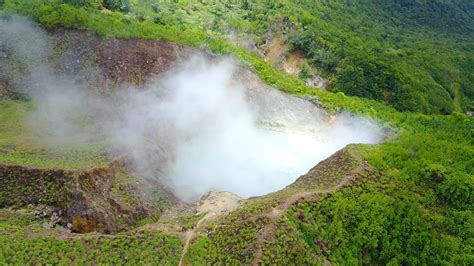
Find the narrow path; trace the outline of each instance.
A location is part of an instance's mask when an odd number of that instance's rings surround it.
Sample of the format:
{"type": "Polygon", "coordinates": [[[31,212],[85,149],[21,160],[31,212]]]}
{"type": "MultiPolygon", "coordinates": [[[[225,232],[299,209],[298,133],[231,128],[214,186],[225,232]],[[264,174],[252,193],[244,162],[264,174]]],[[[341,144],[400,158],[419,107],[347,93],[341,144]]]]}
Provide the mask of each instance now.
{"type": "Polygon", "coordinates": [[[196,223],[195,227],[187,231],[185,235],[185,244],[183,248],[178,266],[182,266],[184,257],[186,254],[189,248],[190,244],[194,238],[195,234],[200,228],[203,222],[209,218],[211,215],[212,217],[211,213],[208,213],[196,223]]]}
{"type": "Polygon", "coordinates": [[[367,167],[366,163],[362,160],[360,160],[359,167],[350,171],[346,177],[341,179],[336,185],[327,188],[323,190],[310,191],[306,191],[294,194],[289,197],[278,206],[267,213],[265,215],[270,221],[261,231],[257,237],[257,249],[254,260],[252,261],[252,265],[258,265],[263,256],[263,250],[265,241],[276,229],[276,223],[288,210],[292,205],[304,198],[311,197],[315,197],[320,198],[320,197],[333,192],[340,189],[345,185],[351,181],[356,175],[362,171],[367,167]]]}
{"type": "Polygon", "coordinates": [[[205,199],[201,199],[197,207],[198,214],[205,213],[204,217],[199,220],[194,227],[186,232],[184,237],[185,239],[185,244],[182,251],[181,256],[179,263],[179,266],[183,265],[183,260],[188,250],[191,243],[200,230],[206,223],[208,221],[230,212],[239,206],[241,199],[240,197],[232,193],[228,192],[210,192],[205,199]]]}

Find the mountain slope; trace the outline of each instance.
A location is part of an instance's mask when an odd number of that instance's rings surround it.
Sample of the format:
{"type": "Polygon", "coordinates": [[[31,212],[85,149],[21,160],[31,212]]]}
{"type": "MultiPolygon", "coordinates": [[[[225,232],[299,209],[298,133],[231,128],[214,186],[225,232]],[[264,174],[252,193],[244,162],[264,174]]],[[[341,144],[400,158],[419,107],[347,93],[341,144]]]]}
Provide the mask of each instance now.
{"type": "MultiPolygon", "coordinates": [[[[114,235],[89,234],[77,235],[40,227],[35,219],[16,210],[2,209],[0,213],[0,241],[4,248],[0,250],[0,261],[10,263],[140,263],[178,263],[182,253],[185,231],[197,226],[196,233],[183,259],[184,264],[194,262],[225,264],[258,262],[275,264],[332,262],[336,264],[386,264],[473,265],[474,261],[472,246],[474,222],[474,118],[458,113],[447,115],[427,115],[400,111],[377,101],[316,90],[305,86],[304,82],[271,66],[258,55],[226,41],[219,32],[219,24],[210,19],[196,19],[199,23],[191,28],[189,21],[165,26],[166,16],[153,22],[148,18],[140,18],[138,8],[131,14],[61,5],[54,1],[5,1],[7,11],[26,14],[46,27],[78,28],[96,34],[117,38],[162,39],[233,56],[240,63],[258,74],[262,80],[283,91],[306,98],[334,113],[343,110],[373,118],[391,130],[393,134],[385,143],[374,145],[352,145],[323,162],[286,189],[261,197],[250,199],[235,210],[205,224],[200,223],[202,216],[195,216],[185,213],[166,224],[154,224],[114,235]],[[205,32],[199,28],[207,23],[215,24],[214,33],[205,32]]],[[[333,49],[336,57],[340,56],[338,48],[345,53],[367,49],[384,49],[383,42],[366,46],[363,39],[353,35],[344,39],[341,30],[311,15],[311,8],[290,3],[282,4],[266,1],[248,2],[254,11],[237,10],[246,14],[247,22],[237,17],[234,22],[243,27],[248,34],[266,34],[271,25],[266,22],[275,22],[275,32],[280,32],[282,23],[278,14],[294,9],[291,25],[297,25],[298,17],[308,14],[308,23],[325,31],[323,36],[328,49],[333,49]],[[262,12],[263,17],[251,12],[262,12]]],[[[411,56],[419,61],[395,61],[407,65],[423,62],[425,58],[414,48],[411,56]]],[[[193,17],[192,12],[176,12],[172,13],[184,20],[193,17]]],[[[332,1],[320,1],[314,6],[336,8],[332,1]]],[[[371,70],[370,66],[361,52],[362,71],[371,70]]],[[[223,12],[217,21],[226,21],[232,17],[223,12]]],[[[223,10],[236,10],[222,4],[222,9],[213,10],[216,15],[223,10]]],[[[345,57],[349,64],[337,67],[358,68],[345,57]]],[[[422,108],[415,99],[411,108],[422,108]]],[[[447,55],[451,54],[449,46],[443,46],[447,55]]],[[[298,29],[294,29],[296,40],[300,37],[298,29]]],[[[384,86],[390,79],[382,81],[375,80],[384,86]]],[[[435,113],[440,110],[419,110],[435,113]]],[[[406,76],[412,74],[408,69],[404,72],[406,76]]],[[[328,75],[340,75],[329,71],[328,75]]],[[[377,53],[374,60],[380,60],[377,53]]]]}
{"type": "Polygon", "coordinates": [[[289,43],[292,49],[303,51],[306,55],[310,66],[317,68],[322,75],[332,80],[334,91],[340,91],[347,94],[375,99],[386,102],[403,111],[417,111],[427,113],[450,113],[454,111],[467,111],[473,109],[474,89],[473,67],[474,9],[472,2],[459,0],[443,1],[281,1],[245,1],[241,4],[220,4],[204,5],[192,2],[164,3],[156,3],[152,1],[136,1],[131,12],[139,19],[150,20],[162,25],[171,25],[186,28],[195,28],[205,31],[209,34],[230,38],[241,37],[251,42],[255,42],[257,48],[264,51],[275,38],[282,38],[289,43]]]}

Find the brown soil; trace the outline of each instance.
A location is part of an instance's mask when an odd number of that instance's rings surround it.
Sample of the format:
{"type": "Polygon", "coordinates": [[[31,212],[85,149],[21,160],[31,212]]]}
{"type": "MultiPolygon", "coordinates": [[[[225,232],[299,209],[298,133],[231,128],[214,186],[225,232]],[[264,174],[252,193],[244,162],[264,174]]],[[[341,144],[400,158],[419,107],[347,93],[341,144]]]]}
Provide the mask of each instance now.
{"type": "MultiPolygon", "coordinates": [[[[8,176],[0,180],[0,191],[12,194],[4,198],[0,205],[13,205],[42,204],[46,203],[64,211],[64,222],[72,222],[74,230],[80,232],[97,231],[109,233],[120,230],[119,222],[127,225],[135,223],[149,214],[148,206],[139,199],[129,207],[111,194],[113,182],[118,176],[113,167],[80,172],[67,172],[60,170],[47,170],[29,169],[19,166],[0,166],[0,177],[8,176]],[[33,191],[18,191],[20,185],[32,187],[33,191]],[[9,188],[6,182],[14,180],[16,189],[9,188]],[[58,191],[55,195],[50,195],[50,191],[58,191]],[[53,189],[44,184],[51,183],[53,189]],[[7,176],[11,170],[15,174],[7,176]],[[23,176],[16,180],[15,176],[23,176]]],[[[51,57],[52,63],[58,71],[72,74],[103,93],[107,93],[126,83],[142,85],[153,75],[162,73],[197,50],[158,40],[138,40],[134,39],[122,40],[95,35],[86,31],[58,29],[51,31],[54,40],[56,53],[61,56],[51,57]]],[[[294,52],[286,58],[287,47],[284,43],[276,41],[270,46],[267,57],[270,62],[277,65],[285,61],[290,72],[297,73],[302,56],[294,52]]],[[[207,213],[192,232],[187,232],[186,237],[188,245],[192,240],[196,231],[208,220],[226,213],[236,206],[232,200],[216,209],[207,208],[207,213]]],[[[276,219],[282,215],[290,205],[306,196],[305,192],[291,197],[279,208],[272,210],[269,217],[276,219]]],[[[240,80],[247,86],[266,87],[251,71],[243,70],[249,73],[240,80]],[[257,81],[248,86],[245,77],[251,77],[257,81]]],[[[281,105],[294,104],[290,107],[302,106],[311,103],[295,98],[290,101],[281,100],[281,105]]],[[[281,113],[281,109],[277,102],[264,103],[269,110],[281,113]]],[[[268,89],[267,94],[284,95],[278,91],[268,89]]],[[[291,114],[287,116],[300,118],[305,116],[291,114]]],[[[285,118],[281,120],[290,125],[292,121],[285,118]]],[[[289,96],[285,95],[271,99],[282,99],[289,96]]],[[[137,189],[137,195],[140,192],[138,188],[126,187],[132,190],[137,189]]],[[[1,83],[3,89],[9,84],[1,83]]],[[[165,195],[171,200],[173,195],[165,195]]],[[[294,122],[300,124],[300,119],[294,122]]]]}
{"type": "Polygon", "coordinates": [[[265,54],[266,60],[273,65],[280,68],[289,74],[296,76],[300,73],[302,64],[304,63],[305,57],[303,53],[299,51],[288,53],[288,46],[282,40],[276,39],[271,42],[265,54]]]}
{"type": "Polygon", "coordinates": [[[185,48],[172,43],[163,41],[141,40],[127,40],[105,39],[98,49],[100,66],[104,71],[105,76],[115,84],[127,83],[136,84],[144,84],[147,78],[154,74],[158,74],[170,68],[172,64],[178,61],[178,56],[185,54],[185,48]]]}
{"type": "Polygon", "coordinates": [[[125,83],[142,85],[154,74],[158,74],[167,70],[174,64],[191,53],[193,49],[165,41],[157,40],[125,39],[119,39],[100,36],[85,31],[71,30],[67,30],[59,27],[51,32],[56,44],[54,49],[61,54],[60,58],[56,58],[52,59],[57,66],[57,69],[79,76],[84,80],[102,90],[112,89],[125,83]]]}
{"type": "Polygon", "coordinates": [[[282,63],[282,67],[284,71],[291,75],[296,76],[301,72],[301,69],[305,59],[305,57],[303,53],[299,51],[294,51],[296,52],[289,53],[288,55],[282,63]]]}
{"type": "MultiPolygon", "coordinates": [[[[273,39],[265,52],[265,58],[268,62],[284,71],[289,74],[295,76],[299,75],[306,60],[305,54],[301,51],[297,51],[289,52],[288,47],[281,39],[273,39]]],[[[315,77],[305,80],[306,84],[311,87],[323,90],[328,90],[331,86],[330,81],[318,75],[313,76],[315,77]]],[[[307,65],[311,73],[317,73],[318,71],[307,65]]]]}
{"type": "Polygon", "coordinates": [[[268,62],[274,65],[279,65],[284,58],[285,53],[287,52],[288,48],[283,42],[278,40],[274,40],[269,46],[269,47],[265,54],[265,57],[268,62]]]}
{"type": "MultiPolygon", "coordinates": [[[[0,198],[0,207],[5,206],[48,205],[62,212],[62,224],[71,223],[73,231],[80,232],[98,231],[105,233],[115,232],[135,223],[157,210],[143,195],[143,188],[133,184],[121,185],[117,190],[130,192],[132,199],[125,199],[113,194],[114,180],[118,178],[115,164],[111,163],[108,167],[83,171],[66,171],[59,169],[34,169],[21,166],[7,165],[0,165],[0,191],[4,196],[0,198]]],[[[107,93],[126,83],[142,85],[153,75],[162,73],[190,54],[193,50],[173,43],[157,40],[118,39],[100,36],[86,31],[57,28],[49,32],[54,46],[50,62],[58,72],[76,77],[101,93],[107,93]]],[[[9,83],[0,76],[0,97],[11,97],[9,83]]],[[[177,202],[173,196],[163,190],[161,194],[172,202],[177,202]]],[[[121,171],[126,172],[126,166],[120,165],[121,171]]]]}

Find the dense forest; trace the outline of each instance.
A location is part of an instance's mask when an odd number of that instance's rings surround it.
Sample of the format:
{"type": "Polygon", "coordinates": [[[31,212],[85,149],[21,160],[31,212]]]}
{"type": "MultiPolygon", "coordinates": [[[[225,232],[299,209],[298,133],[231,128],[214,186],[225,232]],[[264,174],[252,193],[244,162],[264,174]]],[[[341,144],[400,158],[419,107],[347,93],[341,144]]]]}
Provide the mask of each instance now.
{"type": "Polygon", "coordinates": [[[206,2],[191,4],[186,1],[158,5],[151,1],[138,1],[132,12],[140,19],[149,19],[164,25],[181,25],[186,28],[197,28],[212,34],[227,36],[234,34],[246,34],[258,44],[262,44],[279,35],[288,32],[287,40],[293,49],[301,50],[307,55],[309,64],[323,71],[323,75],[332,79],[335,91],[340,91],[346,94],[380,100],[388,103],[403,111],[417,111],[427,113],[447,113],[473,110],[474,84],[473,77],[472,38],[474,34],[474,5],[468,1],[244,1],[240,4],[205,4],[206,2]]]}
{"type": "Polygon", "coordinates": [[[76,7],[91,9],[105,8],[127,13],[127,18],[143,22],[149,21],[165,27],[198,31],[204,34],[228,39],[237,35],[255,41],[257,46],[263,46],[273,39],[283,36],[293,50],[300,50],[306,54],[308,63],[332,81],[332,90],[351,95],[383,101],[402,111],[416,111],[426,113],[447,113],[473,111],[474,86],[473,65],[474,5],[468,1],[298,1],[230,1],[226,2],[202,1],[166,1],[90,0],[38,1],[30,2],[66,3],[76,7]]]}
{"type": "MultiPolygon", "coordinates": [[[[262,262],[268,264],[323,264],[329,261],[336,264],[405,265],[474,265],[474,119],[471,115],[474,110],[474,2],[467,0],[400,0],[388,1],[330,0],[180,1],[120,0],[0,0],[2,17],[17,14],[28,16],[46,28],[65,28],[86,30],[95,34],[122,39],[159,39],[199,48],[217,54],[229,55],[258,75],[264,82],[285,92],[311,100],[329,112],[347,111],[374,119],[393,133],[384,143],[373,145],[354,145],[352,151],[373,167],[361,179],[347,187],[314,200],[306,199],[296,203],[276,222],[275,241],[262,247],[262,262]],[[333,84],[328,92],[307,87],[302,76],[291,76],[265,61],[257,49],[264,49],[274,38],[283,38],[290,51],[304,52],[308,65],[333,84]],[[235,44],[234,38],[249,40],[255,44],[257,51],[235,44]]],[[[73,237],[67,241],[46,234],[41,238],[25,237],[26,222],[18,219],[0,220],[0,242],[5,248],[0,251],[0,262],[15,263],[72,263],[84,254],[84,262],[112,263],[169,262],[176,265],[182,244],[175,235],[155,231],[123,234],[115,238],[93,235],[82,240],[73,237]],[[142,258],[140,244],[146,247],[142,258]],[[83,243],[89,244],[87,253],[83,243]]],[[[192,242],[184,259],[184,263],[251,264],[253,255],[252,250],[257,233],[267,221],[258,215],[275,202],[280,195],[270,195],[206,227],[207,234],[198,237],[192,242]]],[[[24,105],[11,100],[0,103],[0,118],[11,117],[11,110],[24,105]]],[[[341,169],[331,168],[324,173],[325,177],[341,175],[341,169]]],[[[1,135],[0,149],[9,139],[1,135]]],[[[28,233],[44,230],[28,227],[28,233]]]]}

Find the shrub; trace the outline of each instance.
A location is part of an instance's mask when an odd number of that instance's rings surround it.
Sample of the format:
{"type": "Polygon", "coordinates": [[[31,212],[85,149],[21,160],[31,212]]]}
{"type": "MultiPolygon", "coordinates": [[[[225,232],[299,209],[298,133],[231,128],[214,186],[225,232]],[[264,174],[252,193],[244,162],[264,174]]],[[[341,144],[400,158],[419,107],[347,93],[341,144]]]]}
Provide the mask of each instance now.
{"type": "Polygon", "coordinates": [[[457,208],[463,208],[470,207],[474,206],[474,181],[473,177],[466,176],[459,174],[454,174],[447,177],[441,184],[438,190],[440,197],[448,203],[457,208]]]}
{"type": "Polygon", "coordinates": [[[318,67],[322,68],[326,70],[332,70],[337,67],[339,63],[339,59],[336,54],[332,51],[328,49],[319,49],[315,54],[312,60],[311,61],[312,64],[318,67]]]}
{"type": "Polygon", "coordinates": [[[446,173],[446,169],[443,165],[435,164],[429,164],[429,165],[423,168],[420,172],[420,181],[428,183],[436,183],[434,184],[440,183],[444,180],[446,173]]]}
{"type": "Polygon", "coordinates": [[[316,41],[316,35],[312,32],[308,31],[304,31],[306,32],[296,34],[290,37],[289,42],[289,47],[290,51],[294,51],[298,50],[304,52],[307,56],[311,57],[316,49],[317,48],[316,41]]]}
{"type": "Polygon", "coordinates": [[[112,10],[116,10],[125,12],[129,12],[131,8],[130,7],[130,1],[128,0],[104,0],[103,2],[103,6],[108,9],[112,10]]]}

